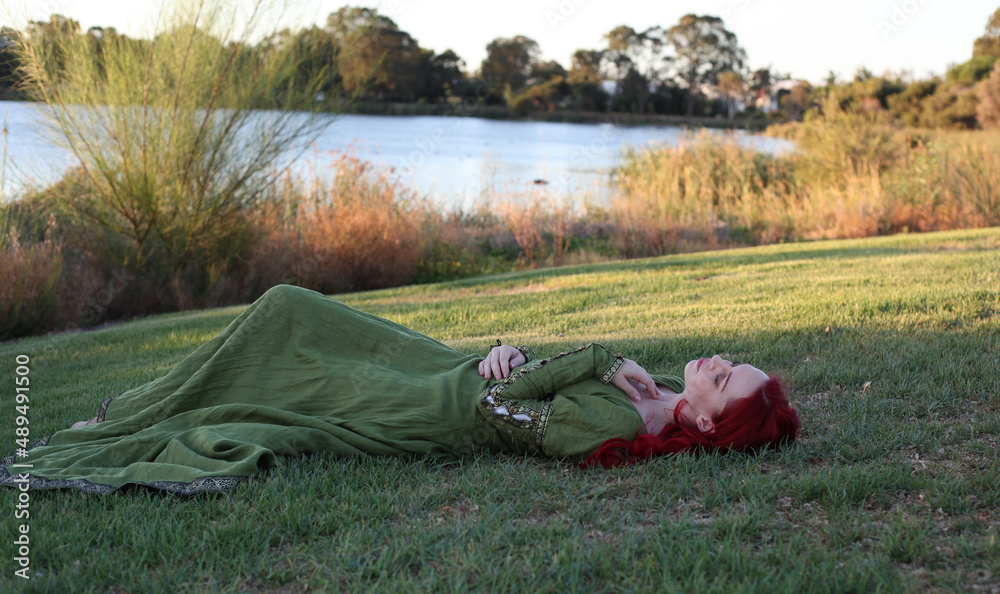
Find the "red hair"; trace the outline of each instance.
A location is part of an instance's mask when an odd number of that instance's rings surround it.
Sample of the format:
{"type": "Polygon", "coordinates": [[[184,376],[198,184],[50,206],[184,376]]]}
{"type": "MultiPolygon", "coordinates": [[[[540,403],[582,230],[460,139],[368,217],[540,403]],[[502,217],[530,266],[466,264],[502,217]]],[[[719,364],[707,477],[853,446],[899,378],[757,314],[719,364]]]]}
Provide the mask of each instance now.
{"type": "Polygon", "coordinates": [[[761,387],[749,396],[731,401],[713,420],[714,431],[705,434],[681,421],[681,412],[687,403],[683,398],[674,411],[674,422],[667,425],[658,435],[642,434],[631,440],[617,438],[606,441],[582,463],[582,467],[597,465],[608,467],[633,464],[653,456],[686,452],[695,453],[706,450],[729,451],[754,451],[766,445],[778,445],[791,442],[797,437],[800,425],[797,413],[789,404],[786,390],[778,378],[771,376],[761,387]]]}

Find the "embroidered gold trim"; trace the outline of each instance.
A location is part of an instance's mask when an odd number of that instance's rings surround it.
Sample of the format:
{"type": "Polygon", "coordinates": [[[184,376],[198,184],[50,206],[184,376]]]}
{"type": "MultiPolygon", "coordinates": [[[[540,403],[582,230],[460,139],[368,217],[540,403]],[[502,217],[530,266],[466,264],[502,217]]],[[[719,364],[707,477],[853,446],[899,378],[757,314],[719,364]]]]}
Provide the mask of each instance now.
{"type": "Polygon", "coordinates": [[[625,359],[622,355],[618,354],[612,364],[605,373],[601,376],[600,380],[606,384],[610,382],[614,376],[620,369],[623,366],[625,359]]]}
{"type": "MultiPolygon", "coordinates": [[[[535,444],[541,447],[547,427],[552,403],[550,394],[544,401],[539,411],[522,404],[516,404],[511,400],[502,397],[503,393],[510,385],[526,375],[552,361],[577,353],[593,346],[601,346],[594,343],[570,351],[564,352],[550,358],[537,360],[532,364],[512,372],[508,377],[484,391],[481,397],[481,406],[494,417],[523,430],[533,431],[535,444]],[[526,414],[531,420],[512,418],[516,414],[526,414]],[[501,407],[506,413],[502,411],[498,412],[501,407]]],[[[525,348],[529,351],[525,358],[533,354],[525,345],[517,349],[523,353],[525,348]]]]}
{"type": "Polygon", "coordinates": [[[550,413],[552,405],[552,401],[545,401],[542,406],[542,410],[540,414],[540,418],[535,430],[535,444],[540,448],[542,447],[544,436],[547,429],[548,422],[550,417],[550,413]]]}
{"type": "MultiPolygon", "coordinates": [[[[174,481],[155,481],[151,482],[133,481],[119,487],[106,484],[92,482],[85,479],[50,479],[29,473],[24,473],[28,480],[28,488],[32,490],[39,489],[51,489],[72,488],[83,492],[95,494],[107,494],[132,485],[139,485],[183,495],[192,495],[202,493],[221,493],[226,492],[250,478],[249,476],[230,475],[226,476],[210,476],[200,477],[189,483],[174,481]]],[[[9,471],[9,466],[16,463],[16,454],[0,459],[0,485],[19,488],[22,481],[20,474],[12,476],[9,471]]],[[[27,452],[48,445],[52,436],[46,436],[28,448],[27,452]]],[[[114,397],[105,400],[102,406],[114,397]]]]}
{"type": "MultiPolygon", "coordinates": [[[[51,479],[29,473],[26,474],[29,489],[51,489],[72,488],[83,492],[95,494],[107,494],[132,485],[139,485],[182,495],[192,495],[202,493],[225,493],[250,478],[249,476],[230,475],[226,476],[210,476],[200,477],[189,483],[174,481],[155,481],[149,482],[133,481],[119,487],[106,484],[92,482],[85,479],[51,479]]],[[[9,466],[18,462],[15,454],[0,459],[0,485],[18,488],[22,481],[20,474],[11,476],[9,466]]],[[[98,422],[104,422],[109,404],[124,393],[124,392],[101,401],[98,412],[98,422]]],[[[51,436],[46,436],[28,448],[27,452],[49,445],[51,436]]]]}
{"type": "Polygon", "coordinates": [[[496,395],[501,391],[497,390],[491,394],[488,390],[484,395],[481,402],[484,408],[497,418],[520,429],[529,430],[537,432],[540,424],[543,428],[547,423],[547,416],[551,403],[545,403],[549,406],[543,406],[541,412],[523,404],[516,404],[512,401],[496,395]],[[523,415],[529,417],[528,419],[517,419],[514,415],[523,415]]]}

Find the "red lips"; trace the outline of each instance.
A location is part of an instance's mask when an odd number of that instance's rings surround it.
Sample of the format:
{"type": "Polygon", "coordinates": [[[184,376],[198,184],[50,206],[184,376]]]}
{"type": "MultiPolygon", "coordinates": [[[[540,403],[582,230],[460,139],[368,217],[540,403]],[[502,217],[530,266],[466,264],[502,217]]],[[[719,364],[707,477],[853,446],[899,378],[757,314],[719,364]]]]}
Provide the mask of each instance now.
{"type": "Polygon", "coordinates": [[[708,359],[702,358],[700,359],[699,359],[696,365],[696,371],[699,370],[702,365],[708,359]]]}

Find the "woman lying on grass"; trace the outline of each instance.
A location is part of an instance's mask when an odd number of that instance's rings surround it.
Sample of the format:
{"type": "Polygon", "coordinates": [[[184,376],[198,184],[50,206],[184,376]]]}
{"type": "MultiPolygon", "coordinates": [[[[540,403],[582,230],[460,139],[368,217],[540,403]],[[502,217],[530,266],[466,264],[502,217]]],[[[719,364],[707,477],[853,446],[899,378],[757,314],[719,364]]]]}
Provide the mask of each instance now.
{"type": "Polygon", "coordinates": [[[651,376],[637,364],[596,344],[537,361],[526,347],[496,346],[486,358],[464,354],[413,330],[357,310],[315,292],[286,284],[271,288],[218,335],[193,352],[162,378],[102,401],[96,417],[42,439],[25,454],[0,460],[0,484],[37,488],[72,488],[103,494],[132,483],[184,494],[225,491],[261,470],[275,466],[280,457],[323,452],[341,454],[456,456],[480,451],[537,453],[607,466],[631,463],[655,455],[712,449],[741,451],[794,440],[800,424],[779,381],[748,365],[735,365],[718,357],[688,362],[683,377],[651,376]]]}

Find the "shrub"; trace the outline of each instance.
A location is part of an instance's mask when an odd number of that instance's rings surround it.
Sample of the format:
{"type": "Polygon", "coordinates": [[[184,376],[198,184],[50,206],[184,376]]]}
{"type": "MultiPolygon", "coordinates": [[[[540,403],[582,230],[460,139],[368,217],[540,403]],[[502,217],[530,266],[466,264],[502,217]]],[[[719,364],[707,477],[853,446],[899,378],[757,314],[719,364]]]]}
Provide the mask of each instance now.
{"type": "Polygon", "coordinates": [[[267,271],[268,282],[289,282],[327,293],[380,288],[405,284],[414,275],[420,255],[420,230],[417,222],[422,218],[423,208],[417,197],[405,191],[385,172],[376,171],[370,163],[358,159],[351,151],[334,154],[330,167],[314,173],[311,183],[289,176],[281,187],[281,192],[254,212],[253,223],[260,240],[250,252],[248,273],[261,275],[257,267],[267,271]]]}
{"type": "Polygon", "coordinates": [[[995,62],[997,62],[997,56],[989,55],[974,57],[964,63],[960,64],[949,69],[946,73],[946,81],[966,85],[970,85],[989,77],[994,68],[995,62]]]}
{"type": "Polygon", "coordinates": [[[978,102],[974,86],[965,84],[950,84],[946,83],[938,86],[934,93],[924,101],[921,121],[924,126],[938,128],[963,129],[973,129],[977,127],[976,112],[978,102]]]}
{"type": "Polygon", "coordinates": [[[910,84],[900,93],[889,97],[888,102],[890,111],[902,125],[915,127],[925,125],[922,119],[924,114],[923,102],[929,97],[933,95],[940,83],[937,78],[925,81],[917,81],[910,84]]]}
{"type": "Polygon", "coordinates": [[[330,121],[319,110],[331,107],[315,99],[326,83],[325,65],[310,68],[309,49],[268,36],[255,48],[249,41],[264,32],[261,25],[267,11],[263,0],[254,2],[246,13],[217,0],[177,1],[164,10],[162,27],[150,41],[110,35],[99,39],[70,27],[57,27],[44,37],[36,31],[16,35],[21,89],[46,105],[49,126],[80,162],[80,190],[58,205],[61,211],[98,222],[101,227],[128,240],[134,249],[118,265],[137,265],[157,284],[171,287],[162,293],[165,308],[207,304],[219,277],[240,264],[250,240],[245,211],[265,196],[291,146],[304,147],[330,121]],[[246,23],[242,30],[236,29],[236,22],[246,23]]]}

